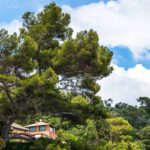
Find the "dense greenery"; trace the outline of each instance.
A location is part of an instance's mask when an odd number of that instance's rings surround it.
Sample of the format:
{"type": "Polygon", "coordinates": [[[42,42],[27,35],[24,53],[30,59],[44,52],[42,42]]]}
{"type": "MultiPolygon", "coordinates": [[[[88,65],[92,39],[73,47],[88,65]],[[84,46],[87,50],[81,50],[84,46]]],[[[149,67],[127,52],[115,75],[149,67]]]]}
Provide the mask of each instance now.
{"type": "MultiPolygon", "coordinates": [[[[107,109],[111,114],[114,117],[118,117],[120,116],[127,120],[130,124],[131,126],[132,124],[132,130],[133,128],[131,135],[133,140],[134,139],[136,141],[140,141],[142,144],[143,145],[142,148],[143,149],[149,150],[150,148],[150,115],[149,111],[150,107],[150,98],[146,97],[139,97],[141,98],[137,99],[137,103],[138,102],[141,104],[138,106],[132,106],[125,103],[121,103],[121,102],[115,105],[114,107],[112,106],[111,105],[113,101],[114,100],[108,99],[110,100],[105,101],[105,106],[106,104],[107,109]]],[[[121,127],[120,124],[119,127],[121,127]]]]}
{"type": "Polygon", "coordinates": [[[23,25],[18,35],[15,33],[11,35],[4,29],[0,29],[0,138],[0,150],[7,144],[6,149],[47,150],[134,150],[149,150],[150,146],[150,99],[146,97],[139,97],[140,107],[133,106],[123,103],[119,103],[112,107],[110,99],[104,103],[100,96],[96,96],[101,87],[97,82],[110,74],[114,70],[111,66],[112,52],[106,47],[99,45],[99,38],[97,33],[93,30],[79,32],[76,36],[72,36],[73,30],[70,26],[70,15],[61,11],[63,10],[54,3],[45,6],[44,10],[36,14],[27,11],[23,16],[23,25]],[[19,143],[12,141],[9,133],[11,124],[14,122],[24,125],[34,122],[42,118],[45,121],[55,126],[57,133],[57,140],[43,139],[26,143],[19,143]]]}
{"type": "Polygon", "coordinates": [[[72,37],[73,30],[69,27],[70,19],[69,15],[62,12],[61,8],[54,3],[52,3],[44,8],[44,10],[37,14],[26,12],[23,16],[23,25],[18,36],[15,32],[13,35],[9,35],[5,29],[0,29],[0,109],[0,127],[1,131],[0,135],[6,140],[11,123],[18,119],[22,120],[26,118],[30,115],[33,115],[39,112],[45,114],[59,115],[70,119],[76,122],[84,122],[88,116],[93,119],[97,117],[105,118],[106,114],[101,99],[96,94],[100,88],[96,82],[97,80],[107,76],[111,73],[112,69],[110,65],[112,54],[107,48],[99,45],[99,39],[97,33],[92,30],[79,32],[75,38],[72,37]],[[88,101],[83,105],[82,101],[88,101]],[[77,102],[79,98],[82,102],[77,102]]]}

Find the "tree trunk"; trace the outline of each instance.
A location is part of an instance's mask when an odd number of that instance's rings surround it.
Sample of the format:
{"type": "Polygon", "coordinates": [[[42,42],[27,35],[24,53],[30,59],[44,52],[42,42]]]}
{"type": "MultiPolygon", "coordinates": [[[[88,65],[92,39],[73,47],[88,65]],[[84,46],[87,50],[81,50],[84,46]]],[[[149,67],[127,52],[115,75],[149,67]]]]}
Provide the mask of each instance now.
{"type": "Polygon", "coordinates": [[[0,137],[4,139],[5,140],[9,139],[8,138],[9,132],[10,134],[11,125],[14,121],[15,120],[11,120],[7,121],[0,121],[0,137]]]}

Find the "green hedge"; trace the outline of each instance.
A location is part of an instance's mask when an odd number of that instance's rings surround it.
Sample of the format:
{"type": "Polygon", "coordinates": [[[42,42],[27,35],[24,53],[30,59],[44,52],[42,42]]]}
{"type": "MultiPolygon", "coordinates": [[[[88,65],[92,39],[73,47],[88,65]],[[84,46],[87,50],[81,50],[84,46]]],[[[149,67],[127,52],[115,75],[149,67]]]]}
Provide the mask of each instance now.
{"type": "Polygon", "coordinates": [[[34,144],[32,143],[23,143],[15,142],[11,142],[13,143],[9,143],[5,144],[7,145],[5,149],[3,150],[31,150],[30,147],[34,144]]]}

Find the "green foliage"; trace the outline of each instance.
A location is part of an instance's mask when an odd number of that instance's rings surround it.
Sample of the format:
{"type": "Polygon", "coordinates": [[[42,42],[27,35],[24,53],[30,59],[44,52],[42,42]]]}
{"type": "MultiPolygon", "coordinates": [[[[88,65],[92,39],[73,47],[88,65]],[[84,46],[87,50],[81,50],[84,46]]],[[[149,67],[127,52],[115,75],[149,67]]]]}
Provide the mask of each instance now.
{"type": "Polygon", "coordinates": [[[139,101],[142,106],[141,107],[145,109],[148,114],[150,115],[150,98],[146,97],[139,97],[141,98],[137,99],[138,103],[139,101]]]}
{"type": "MultiPolygon", "coordinates": [[[[6,139],[11,123],[17,120],[25,120],[21,123],[24,124],[38,120],[41,118],[45,121],[56,124],[59,143],[55,148],[60,149],[66,148],[67,149],[71,148],[71,143],[79,141],[78,148],[85,149],[92,143],[96,146],[100,141],[100,136],[105,136],[105,119],[107,116],[107,112],[100,97],[96,95],[100,89],[100,87],[96,81],[108,76],[112,72],[113,68],[110,66],[112,57],[112,52],[107,49],[106,47],[99,45],[99,41],[98,34],[93,30],[79,32],[75,38],[72,37],[73,30],[69,27],[70,21],[70,17],[68,13],[63,13],[61,8],[54,3],[50,3],[52,4],[45,6],[43,10],[37,14],[26,12],[23,16],[23,26],[18,34],[9,35],[6,30],[0,30],[0,63],[1,61],[0,71],[0,129],[5,132],[0,133],[6,139]],[[62,146],[62,142],[66,142],[67,143],[62,146]],[[57,118],[51,117],[57,115],[57,118]],[[79,142],[81,139],[83,143],[79,142]]],[[[55,143],[46,139],[41,139],[33,143],[34,144],[29,148],[41,150],[47,148],[54,148],[55,143]]]]}
{"type": "Polygon", "coordinates": [[[129,122],[133,127],[137,129],[141,129],[142,128],[150,123],[150,117],[149,115],[145,109],[145,107],[141,106],[143,107],[139,106],[141,107],[132,106],[124,103],[119,103],[115,105],[115,108],[112,108],[113,110],[112,114],[113,113],[115,113],[113,112],[118,113],[116,115],[124,117],[125,119],[129,121],[129,122]]]}
{"type": "Polygon", "coordinates": [[[46,150],[67,150],[63,148],[62,148],[58,145],[53,144],[49,144],[46,148],[46,150]]]}
{"type": "Polygon", "coordinates": [[[88,99],[85,99],[85,98],[81,96],[76,96],[78,97],[72,97],[74,98],[70,101],[75,105],[79,105],[86,106],[90,103],[86,100],[88,99]]]}
{"type": "Polygon", "coordinates": [[[66,131],[61,129],[57,131],[58,140],[60,140],[63,144],[63,142],[76,141],[78,140],[78,137],[73,134],[69,131],[66,131]]]}
{"type": "MultiPolygon", "coordinates": [[[[0,63],[2,64],[0,67],[0,121],[3,125],[2,130],[6,131],[5,126],[9,128],[11,123],[18,119],[24,119],[29,117],[27,116],[35,115],[36,113],[58,115],[61,117],[66,118],[75,122],[85,123],[85,120],[90,116],[91,119],[102,117],[100,118],[105,118],[107,115],[102,102],[101,98],[96,95],[101,87],[97,84],[97,80],[106,77],[112,72],[113,68],[110,66],[112,57],[112,52],[105,47],[99,45],[99,41],[98,34],[93,30],[79,32],[75,38],[72,37],[73,30],[69,27],[70,21],[70,15],[63,12],[61,8],[54,3],[52,3],[44,7],[43,11],[36,14],[27,11],[23,16],[23,25],[18,35],[15,33],[11,35],[4,29],[0,30],[0,63]]],[[[5,132],[4,139],[7,134],[5,132]]]]}
{"type": "Polygon", "coordinates": [[[84,141],[76,141],[78,142],[72,141],[71,144],[71,150],[80,150],[78,149],[83,150],[101,150],[97,147],[99,147],[99,145],[95,146],[96,145],[92,145],[84,141]]]}
{"type": "Polygon", "coordinates": [[[63,77],[65,79],[69,79],[62,82],[61,81],[61,86],[72,91],[74,93],[81,94],[93,102],[97,100],[96,99],[95,94],[100,90],[100,86],[96,83],[97,79],[101,79],[107,76],[111,73],[113,69],[110,65],[111,60],[112,56],[112,52],[110,51],[105,47],[100,46],[99,43],[98,35],[95,31],[91,30],[87,31],[82,31],[77,34],[76,38],[68,38],[62,45],[61,49],[57,49],[56,52],[55,57],[52,59],[53,65],[57,73],[63,77]],[[66,81],[68,81],[68,84],[66,84],[66,81]]]}
{"type": "Polygon", "coordinates": [[[132,131],[132,126],[127,122],[129,121],[125,120],[121,117],[117,117],[115,118],[111,118],[107,119],[108,124],[109,122],[110,128],[110,139],[114,142],[118,142],[123,140],[126,141],[131,141],[132,137],[130,135],[132,131]]]}
{"type": "Polygon", "coordinates": [[[140,143],[136,142],[128,142],[122,141],[118,143],[114,143],[111,141],[110,141],[101,149],[106,150],[111,150],[109,149],[114,150],[142,150],[142,147],[140,143]]]}
{"type": "Polygon", "coordinates": [[[62,45],[62,49],[58,49],[57,56],[56,54],[56,58],[54,58],[54,65],[60,73],[64,75],[64,74],[68,76],[68,75],[73,76],[71,75],[76,75],[77,73],[81,75],[91,75],[97,77],[101,74],[102,77],[106,76],[110,74],[112,70],[112,67],[107,67],[110,65],[110,61],[112,57],[112,52],[110,52],[107,48],[103,47],[100,47],[98,43],[99,39],[98,40],[98,35],[95,31],[91,30],[89,32],[87,31],[83,31],[77,34],[77,37],[75,38],[76,39],[70,38],[62,45]],[[105,55],[105,57],[101,57],[104,55],[105,55]],[[69,52],[72,51],[71,53],[69,52]],[[68,73],[69,70],[69,74],[68,73]]]}
{"type": "Polygon", "coordinates": [[[32,143],[23,143],[19,142],[21,143],[17,142],[9,142],[11,143],[7,143],[6,149],[5,147],[4,150],[31,150],[30,147],[34,144],[32,143]]]}
{"type": "Polygon", "coordinates": [[[30,149],[35,150],[45,150],[47,146],[51,141],[50,139],[46,138],[41,138],[37,140],[36,140],[32,146],[30,146],[30,149]]]}
{"type": "Polygon", "coordinates": [[[86,126],[84,135],[84,139],[87,141],[89,142],[87,143],[95,144],[99,143],[99,138],[95,123],[95,121],[93,120],[89,120],[89,118],[86,122],[86,126]]]}
{"type": "Polygon", "coordinates": [[[140,137],[145,146],[146,150],[149,150],[150,148],[150,126],[146,126],[148,127],[145,127],[142,129],[141,130],[139,133],[140,135],[140,137]]]}

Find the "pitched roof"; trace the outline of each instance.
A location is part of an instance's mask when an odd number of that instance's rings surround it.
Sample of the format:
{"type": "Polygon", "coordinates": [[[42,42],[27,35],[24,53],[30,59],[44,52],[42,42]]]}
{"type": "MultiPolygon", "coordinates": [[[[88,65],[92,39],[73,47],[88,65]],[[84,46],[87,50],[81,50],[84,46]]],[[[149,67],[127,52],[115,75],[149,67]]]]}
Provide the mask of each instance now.
{"type": "Polygon", "coordinates": [[[13,128],[18,128],[16,129],[24,130],[28,131],[29,129],[22,126],[18,124],[14,123],[10,126],[13,128]]]}
{"type": "Polygon", "coordinates": [[[41,121],[40,122],[36,122],[36,123],[25,126],[26,128],[31,127],[40,126],[45,125],[49,125],[49,124],[41,121]]]}

